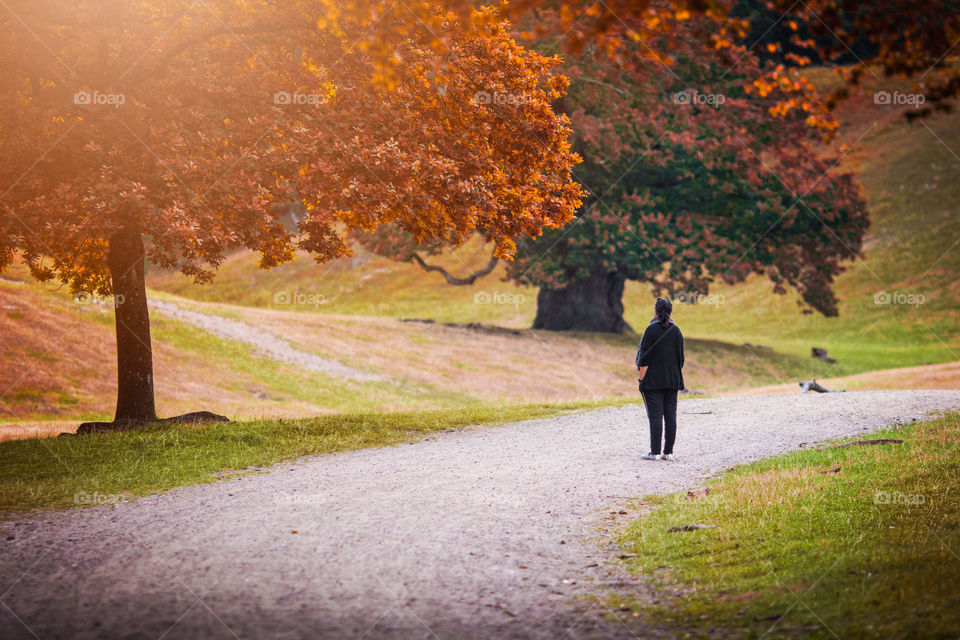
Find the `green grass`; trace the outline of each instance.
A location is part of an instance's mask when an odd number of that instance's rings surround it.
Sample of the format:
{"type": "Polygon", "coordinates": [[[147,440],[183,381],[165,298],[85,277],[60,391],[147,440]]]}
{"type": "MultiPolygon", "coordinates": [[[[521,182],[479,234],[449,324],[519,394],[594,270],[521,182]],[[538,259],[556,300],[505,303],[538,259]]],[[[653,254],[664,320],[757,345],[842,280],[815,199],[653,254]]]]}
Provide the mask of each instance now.
{"type": "Polygon", "coordinates": [[[637,616],[691,637],[840,638],[957,638],[960,630],[960,496],[955,483],[960,474],[960,413],[935,420],[882,431],[871,437],[904,439],[905,444],[802,450],[733,469],[708,485],[710,494],[691,500],[684,494],[646,498],[646,502],[660,507],[630,525],[620,541],[638,555],[629,561],[631,570],[648,575],[663,596],[657,604],[615,602],[615,606],[631,606],[637,616]],[[685,532],[668,532],[669,527],[694,523],[718,525],[714,528],[685,532]],[[840,467],[839,473],[820,472],[840,467]]]}
{"type": "Polygon", "coordinates": [[[307,419],[238,422],[200,427],[158,424],[132,431],[49,439],[35,439],[0,442],[0,510],[5,512],[44,507],[63,508],[75,505],[79,494],[107,496],[109,500],[148,494],[184,485],[212,482],[226,475],[303,456],[390,445],[416,440],[430,433],[477,425],[497,425],[515,421],[557,416],[573,412],[634,403],[635,398],[567,403],[483,406],[466,409],[386,413],[341,414],[307,419]]]}

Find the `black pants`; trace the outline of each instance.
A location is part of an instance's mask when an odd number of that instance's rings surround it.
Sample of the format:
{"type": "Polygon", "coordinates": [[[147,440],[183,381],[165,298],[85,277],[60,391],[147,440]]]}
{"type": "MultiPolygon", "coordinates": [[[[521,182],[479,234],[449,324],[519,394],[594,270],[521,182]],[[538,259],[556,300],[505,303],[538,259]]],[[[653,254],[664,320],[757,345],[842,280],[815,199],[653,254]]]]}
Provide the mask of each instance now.
{"type": "Polygon", "coordinates": [[[678,394],[677,390],[665,389],[647,390],[642,392],[650,426],[650,453],[661,454],[661,436],[666,435],[662,450],[664,454],[672,454],[676,436],[677,422],[677,402],[678,394]],[[662,433],[665,426],[665,434],[662,433]]]}

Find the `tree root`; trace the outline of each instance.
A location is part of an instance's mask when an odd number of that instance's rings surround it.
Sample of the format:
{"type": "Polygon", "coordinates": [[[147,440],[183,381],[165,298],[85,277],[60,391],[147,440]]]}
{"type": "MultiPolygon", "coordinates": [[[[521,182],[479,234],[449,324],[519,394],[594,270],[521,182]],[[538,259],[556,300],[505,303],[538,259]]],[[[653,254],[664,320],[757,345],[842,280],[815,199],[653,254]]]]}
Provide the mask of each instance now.
{"type": "Polygon", "coordinates": [[[205,424],[231,422],[227,417],[207,411],[199,411],[184,414],[177,416],[155,420],[122,420],[110,422],[87,422],[80,425],[76,433],[77,435],[132,430],[149,424],[160,423],[205,424]]]}

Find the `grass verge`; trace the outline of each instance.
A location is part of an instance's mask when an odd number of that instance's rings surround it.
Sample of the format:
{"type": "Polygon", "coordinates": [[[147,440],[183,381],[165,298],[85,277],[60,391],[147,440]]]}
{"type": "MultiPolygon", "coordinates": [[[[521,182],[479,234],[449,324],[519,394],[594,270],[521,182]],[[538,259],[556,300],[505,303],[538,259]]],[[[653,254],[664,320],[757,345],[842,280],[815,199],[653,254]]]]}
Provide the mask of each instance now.
{"type": "Polygon", "coordinates": [[[430,433],[477,425],[494,425],[635,403],[637,398],[577,402],[488,406],[459,409],[409,412],[340,414],[307,419],[247,421],[199,427],[195,426],[159,424],[133,431],[62,438],[0,442],[0,513],[42,507],[65,508],[85,501],[100,502],[147,494],[185,485],[212,482],[237,472],[303,456],[390,445],[416,440],[430,433]]]}
{"type": "Polygon", "coordinates": [[[658,600],[652,603],[618,602],[614,606],[631,608],[636,616],[685,637],[824,638],[957,638],[960,630],[960,495],[955,482],[960,475],[960,414],[951,414],[939,419],[881,431],[867,438],[898,438],[903,444],[840,447],[798,451],[735,468],[709,484],[710,494],[691,498],[684,493],[645,499],[660,507],[629,526],[621,541],[637,555],[628,561],[632,571],[646,574],[657,588],[658,600]],[[696,523],[717,527],[671,533],[668,528],[696,523]]]}

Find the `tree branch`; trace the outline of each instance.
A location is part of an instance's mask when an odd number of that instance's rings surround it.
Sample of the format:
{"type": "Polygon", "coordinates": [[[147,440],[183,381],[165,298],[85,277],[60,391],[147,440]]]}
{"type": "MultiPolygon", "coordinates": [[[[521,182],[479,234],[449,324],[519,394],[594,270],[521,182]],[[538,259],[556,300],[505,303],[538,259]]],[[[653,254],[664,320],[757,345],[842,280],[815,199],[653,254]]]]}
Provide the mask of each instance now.
{"type": "Polygon", "coordinates": [[[499,258],[492,256],[487,266],[482,269],[475,271],[467,277],[459,278],[450,274],[446,269],[438,265],[428,265],[417,253],[413,253],[411,259],[427,272],[437,272],[441,273],[449,284],[459,286],[472,284],[479,278],[487,275],[492,272],[499,262],[499,258]]]}

